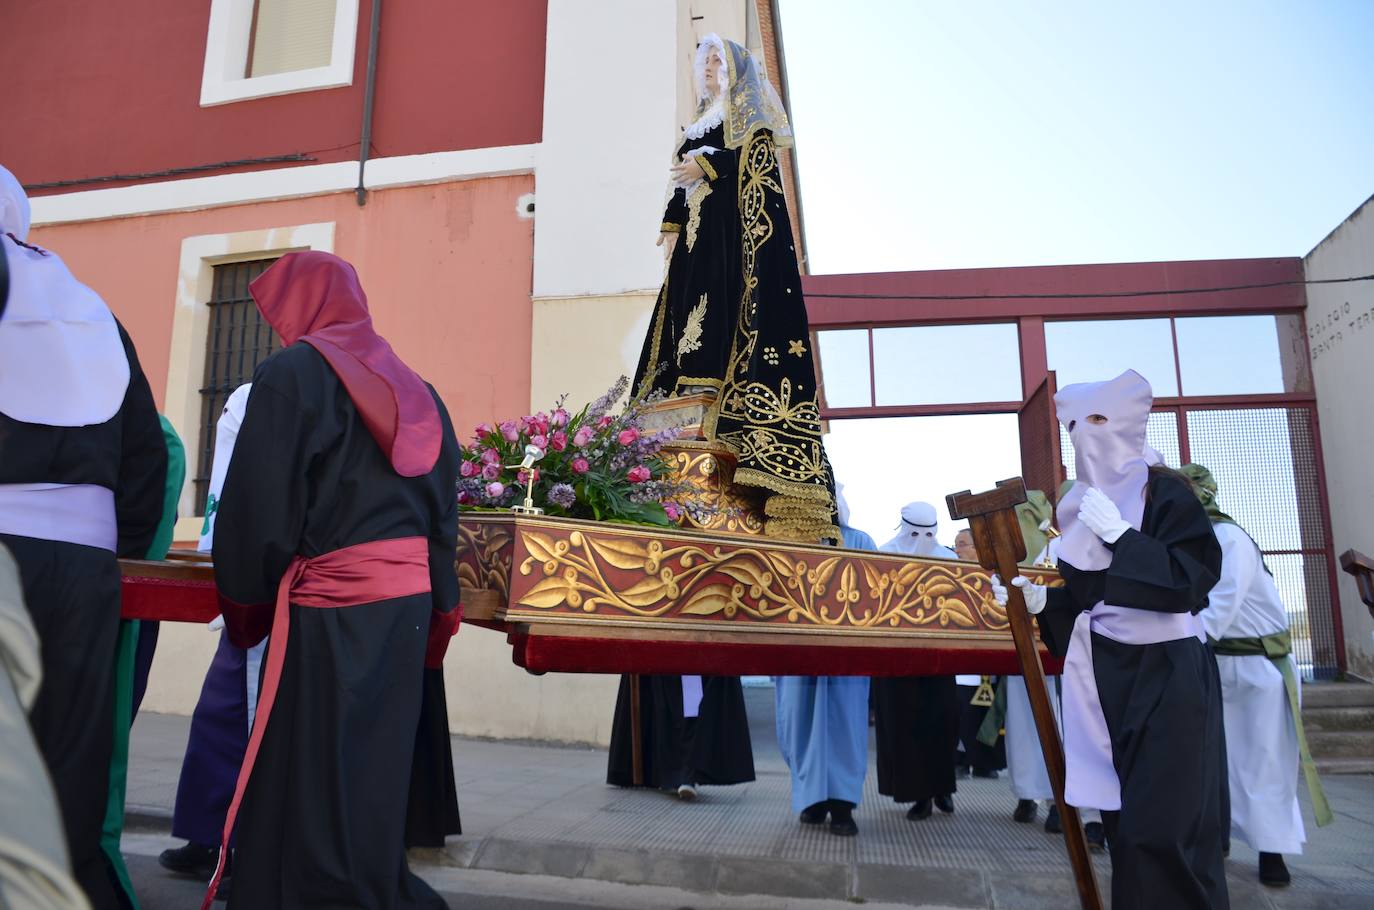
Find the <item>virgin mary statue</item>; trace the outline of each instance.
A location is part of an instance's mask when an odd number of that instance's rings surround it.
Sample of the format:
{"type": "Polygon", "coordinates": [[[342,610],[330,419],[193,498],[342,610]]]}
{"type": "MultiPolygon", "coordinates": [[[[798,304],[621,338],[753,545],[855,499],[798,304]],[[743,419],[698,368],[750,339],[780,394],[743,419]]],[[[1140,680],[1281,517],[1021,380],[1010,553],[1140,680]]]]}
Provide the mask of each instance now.
{"type": "Polygon", "coordinates": [[[661,390],[672,396],[711,391],[715,396],[702,426],[706,437],[727,447],[736,457],[735,483],[763,492],[766,535],[797,540],[837,539],[832,472],[821,439],[816,377],[791,225],[783,194],[776,149],[792,143],[791,129],[777,94],[745,47],[711,34],[697,48],[694,71],[698,102],[698,118],[687,128],[671,171],[673,187],[658,242],[666,248],[668,266],[639,363],[634,387],[642,393],[661,390]]]}

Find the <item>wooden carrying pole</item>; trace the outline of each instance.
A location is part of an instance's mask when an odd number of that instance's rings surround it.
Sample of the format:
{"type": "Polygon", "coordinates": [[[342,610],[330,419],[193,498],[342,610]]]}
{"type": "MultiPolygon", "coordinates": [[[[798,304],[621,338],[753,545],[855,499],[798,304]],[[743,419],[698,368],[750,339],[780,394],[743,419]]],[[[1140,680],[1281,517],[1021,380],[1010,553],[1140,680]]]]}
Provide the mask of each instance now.
{"type": "Polygon", "coordinates": [[[1014,507],[1028,500],[1024,483],[1020,477],[999,482],[994,490],[979,494],[966,491],[947,495],[948,509],[952,519],[968,519],[981,566],[999,575],[1008,588],[1007,614],[1059,813],[1082,907],[1086,910],[1102,910],[1102,903],[1078,810],[1065,802],[1065,759],[1031,622],[1021,590],[1009,582],[1019,573],[1018,563],[1028,556],[1014,507]]]}

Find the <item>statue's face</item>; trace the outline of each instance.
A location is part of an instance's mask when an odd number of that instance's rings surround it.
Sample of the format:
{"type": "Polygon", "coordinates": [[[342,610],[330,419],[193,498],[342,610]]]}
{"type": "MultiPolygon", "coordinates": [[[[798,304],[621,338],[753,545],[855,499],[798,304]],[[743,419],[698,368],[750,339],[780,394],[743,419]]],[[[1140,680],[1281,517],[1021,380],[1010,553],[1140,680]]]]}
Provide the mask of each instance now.
{"type": "Polygon", "coordinates": [[[713,97],[719,94],[722,88],[724,68],[724,62],[718,49],[712,47],[707,56],[704,69],[706,86],[709,93],[713,97]]]}

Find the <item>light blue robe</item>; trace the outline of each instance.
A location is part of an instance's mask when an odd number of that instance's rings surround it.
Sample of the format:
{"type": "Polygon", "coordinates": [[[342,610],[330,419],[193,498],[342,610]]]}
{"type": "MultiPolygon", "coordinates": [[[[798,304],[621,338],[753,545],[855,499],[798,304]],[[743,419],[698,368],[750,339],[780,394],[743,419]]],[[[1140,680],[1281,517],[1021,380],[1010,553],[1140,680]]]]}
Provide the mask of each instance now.
{"type": "MultiPolygon", "coordinates": [[[[868,701],[870,681],[867,677],[778,677],[775,688],[777,737],[782,754],[791,772],[792,811],[796,813],[824,800],[837,799],[859,805],[867,768],[868,736],[868,701]]],[[[869,534],[842,526],[844,547],[855,549],[878,550],[869,534]]]]}

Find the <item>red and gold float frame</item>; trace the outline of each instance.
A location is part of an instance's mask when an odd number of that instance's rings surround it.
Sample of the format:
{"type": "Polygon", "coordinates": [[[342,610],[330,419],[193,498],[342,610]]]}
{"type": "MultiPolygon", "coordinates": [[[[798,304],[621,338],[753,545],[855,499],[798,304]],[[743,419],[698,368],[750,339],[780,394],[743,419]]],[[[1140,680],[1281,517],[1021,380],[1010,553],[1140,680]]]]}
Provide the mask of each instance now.
{"type": "MultiPolygon", "coordinates": [[[[741,536],[498,513],[464,513],[454,561],[460,582],[465,622],[507,633],[515,663],[533,672],[682,673],[713,675],[915,675],[1020,673],[1006,613],[991,597],[987,572],[974,563],[925,559],[741,536]]],[[[124,618],[209,622],[219,612],[210,562],[202,555],[173,553],[165,562],[123,561],[124,618]]],[[[1054,569],[1025,570],[1040,583],[1059,584],[1054,569]]],[[[1041,653],[1052,673],[1058,664],[1041,653]]]]}
{"type": "MultiPolygon", "coordinates": [[[[1020,673],[1006,614],[991,597],[988,573],[974,563],[926,559],[730,535],[495,513],[466,513],[461,521],[456,558],[467,622],[507,632],[516,663],[532,671],[800,675],[936,675],[952,673],[1020,673]]],[[[1059,584],[1053,569],[1026,570],[1040,583],[1059,584]]]]}

